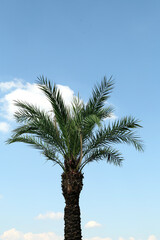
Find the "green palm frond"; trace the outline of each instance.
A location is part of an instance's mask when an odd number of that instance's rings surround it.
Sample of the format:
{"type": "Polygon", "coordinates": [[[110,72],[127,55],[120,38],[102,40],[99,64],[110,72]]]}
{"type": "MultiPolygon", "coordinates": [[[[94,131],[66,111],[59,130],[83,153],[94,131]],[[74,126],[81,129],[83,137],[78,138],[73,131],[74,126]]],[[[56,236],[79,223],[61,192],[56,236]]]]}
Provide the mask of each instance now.
{"type": "Polygon", "coordinates": [[[10,144],[16,142],[21,142],[26,143],[31,145],[35,148],[42,151],[42,153],[46,156],[48,160],[52,160],[55,163],[61,166],[64,171],[64,166],[62,162],[60,161],[53,148],[47,144],[43,142],[38,138],[31,136],[26,135],[21,137],[16,137],[8,139],[7,143],[10,144]]]}
{"type": "Polygon", "coordinates": [[[42,111],[36,106],[32,104],[29,104],[29,103],[16,100],[15,102],[14,100],[14,105],[18,107],[18,109],[14,114],[14,118],[15,116],[16,121],[21,123],[23,122],[27,122],[31,121],[36,118],[43,117],[46,115],[44,111],[42,111]]]}
{"type": "Polygon", "coordinates": [[[84,151],[84,155],[85,155],[90,151],[93,149],[100,148],[98,147],[105,146],[109,146],[110,144],[117,143],[124,143],[131,144],[139,151],[143,151],[143,145],[141,139],[137,136],[135,131],[132,130],[141,127],[139,124],[139,121],[131,117],[125,117],[120,120],[116,120],[112,123],[111,127],[110,125],[107,127],[105,126],[97,130],[95,134],[92,134],[92,136],[90,136],[89,143],[85,152],[84,151]]]}
{"type": "Polygon", "coordinates": [[[139,136],[137,136],[136,132],[133,130],[139,128],[143,127],[139,124],[139,120],[136,119],[130,116],[131,117],[125,117],[112,123],[112,126],[109,125],[107,129],[106,128],[107,137],[107,141],[113,143],[124,143],[131,144],[139,151],[143,151],[143,145],[142,141],[139,136]]]}
{"type": "Polygon", "coordinates": [[[67,108],[64,103],[63,99],[60,93],[60,92],[55,84],[54,84],[53,88],[49,80],[45,79],[42,75],[41,77],[39,77],[37,82],[38,86],[44,93],[51,104],[51,105],[53,109],[53,114],[55,114],[55,117],[59,127],[60,127],[61,130],[65,139],[67,146],[68,144],[68,136],[66,126],[69,117],[69,112],[67,108]]]}
{"type": "Polygon", "coordinates": [[[48,143],[46,144],[54,145],[59,152],[64,154],[67,150],[63,139],[58,131],[51,118],[47,113],[35,106],[24,102],[16,101],[15,103],[19,110],[14,114],[15,118],[16,118],[17,122],[23,123],[23,125],[15,129],[13,132],[12,138],[18,137],[22,135],[23,134],[32,134],[38,137],[42,140],[46,142],[48,143]]]}
{"type": "Polygon", "coordinates": [[[109,107],[103,107],[103,109],[102,109],[97,113],[98,117],[102,120],[108,119],[108,118],[112,117],[113,111],[114,113],[114,108],[111,106],[107,106],[109,107]]]}
{"type": "Polygon", "coordinates": [[[80,170],[82,170],[86,164],[87,164],[94,161],[98,161],[106,159],[107,162],[109,163],[113,163],[115,165],[121,166],[123,160],[124,160],[119,151],[115,150],[110,147],[100,147],[102,148],[98,148],[93,150],[85,156],[85,158],[80,167],[80,170]]]}
{"type": "Polygon", "coordinates": [[[75,116],[73,117],[78,119],[76,120],[81,120],[82,111],[84,111],[85,104],[84,103],[80,98],[78,93],[78,97],[74,96],[73,99],[71,106],[72,104],[72,115],[75,116]]]}
{"type": "Polygon", "coordinates": [[[86,133],[91,132],[95,125],[97,125],[99,128],[101,125],[101,121],[99,117],[95,114],[91,114],[89,115],[83,120],[82,125],[82,131],[85,136],[85,131],[86,133]]]}
{"type": "Polygon", "coordinates": [[[104,77],[104,78],[101,82],[101,84],[97,84],[92,91],[92,96],[90,97],[88,102],[86,106],[86,112],[89,114],[99,113],[99,112],[104,106],[112,91],[114,83],[112,79],[112,76],[108,81],[106,77],[104,77]]]}
{"type": "Polygon", "coordinates": [[[75,120],[71,118],[67,123],[66,126],[68,137],[68,157],[70,157],[72,156],[76,157],[76,153],[78,149],[77,150],[78,141],[79,129],[75,121],[73,121],[75,120]]]}
{"type": "Polygon", "coordinates": [[[81,122],[82,127],[81,127],[83,135],[83,139],[84,141],[89,138],[90,138],[90,136],[94,130],[95,126],[96,126],[100,127],[102,121],[110,117],[112,117],[111,116],[113,112],[113,107],[109,106],[107,107],[103,106],[105,105],[107,100],[109,97],[114,85],[112,78],[111,77],[108,81],[105,76],[104,78],[99,85],[96,85],[92,91],[92,95],[89,100],[85,107],[82,109],[81,114],[82,124],[81,122]]]}
{"type": "Polygon", "coordinates": [[[83,119],[82,124],[82,129],[83,135],[85,140],[89,138],[93,131],[95,127],[96,126],[101,127],[102,125],[102,119],[106,119],[111,117],[113,112],[113,108],[109,106],[110,107],[105,108],[101,110],[96,114],[92,114],[88,115],[83,119]]]}

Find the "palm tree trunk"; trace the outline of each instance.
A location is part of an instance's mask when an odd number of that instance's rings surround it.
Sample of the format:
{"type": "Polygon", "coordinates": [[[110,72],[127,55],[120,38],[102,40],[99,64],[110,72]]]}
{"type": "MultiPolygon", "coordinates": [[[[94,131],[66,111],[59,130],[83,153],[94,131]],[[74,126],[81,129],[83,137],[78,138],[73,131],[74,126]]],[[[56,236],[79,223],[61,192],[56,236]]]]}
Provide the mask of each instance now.
{"type": "Polygon", "coordinates": [[[65,203],[66,205],[64,211],[64,220],[65,224],[64,233],[64,240],[80,240],[82,239],[81,232],[81,220],[80,215],[79,198],[83,185],[83,174],[81,173],[73,173],[69,172],[67,173],[63,173],[62,176],[62,189],[63,195],[65,199],[65,203]]]}

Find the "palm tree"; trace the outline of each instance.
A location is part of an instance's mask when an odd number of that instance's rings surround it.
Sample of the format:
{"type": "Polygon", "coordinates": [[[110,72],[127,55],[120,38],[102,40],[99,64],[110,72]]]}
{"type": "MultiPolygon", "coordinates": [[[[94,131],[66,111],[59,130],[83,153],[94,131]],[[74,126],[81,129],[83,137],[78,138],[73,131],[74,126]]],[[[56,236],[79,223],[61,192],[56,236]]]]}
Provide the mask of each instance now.
{"type": "Polygon", "coordinates": [[[14,115],[17,122],[21,125],[13,131],[13,135],[7,141],[7,143],[21,142],[29,144],[36,148],[41,150],[48,160],[50,160],[59,165],[62,169],[62,190],[65,201],[64,219],[65,223],[64,234],[66,240],[81,240],[81,223],[79,203],[80,192],[81,192],[83,185],[83,171],[82,171],[87,164],[96,161],[100,161],[105,159],[107,163],[112,163],[118,166],[122,164],[123,158],[120,152],[112,147],[111,145],[117,143],[124,143],[131,144],[139,151],[143,150],[143,146],[141,140],[135,133],[134,129],[141,127],[138,120],[132,117],[126,117],[115,121],[106,126],[105,121],[106,119],[111,117],[113,113],[113,109],[110,105],[106,107],[106,102],[109,97],[114,85],[111,77],[108,81],[105,76],[99,85],[98,83],[93,89],[91,96],[86,104],[78,97],[74,97],[73,101],[70,107],[66,106],[59,90],[56,85],[52,86],[51,82],[43,77],[38,78],[37,84],[38,86],[46,96],[50,103],[52,108],[52,114],[47,113],[36,106],[33,105],[26,102],[16,101],[15,104],[18,108],[18,111],[14,115]]]}

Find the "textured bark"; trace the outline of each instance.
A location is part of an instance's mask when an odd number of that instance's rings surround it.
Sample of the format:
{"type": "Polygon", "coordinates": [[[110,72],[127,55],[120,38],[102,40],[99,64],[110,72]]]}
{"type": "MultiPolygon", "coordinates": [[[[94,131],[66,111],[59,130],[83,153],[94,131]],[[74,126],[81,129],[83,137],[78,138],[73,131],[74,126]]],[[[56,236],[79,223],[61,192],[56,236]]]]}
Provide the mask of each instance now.
{"type": "Polygon", "coordinates": [[[63,173],[62,176],[62,189],[63,195],[65,199],[65,203],[66,205],[64,211],[64,220],[65,224],[64,233],[64,240],[80,240],[82,239],[81,232],[81,221],[79,203],[80,192],[81,192],[83,185],[82,180],[83,182],[83,174],[81,173],[74,173],[68,172],[70,173],[63,173]]]}

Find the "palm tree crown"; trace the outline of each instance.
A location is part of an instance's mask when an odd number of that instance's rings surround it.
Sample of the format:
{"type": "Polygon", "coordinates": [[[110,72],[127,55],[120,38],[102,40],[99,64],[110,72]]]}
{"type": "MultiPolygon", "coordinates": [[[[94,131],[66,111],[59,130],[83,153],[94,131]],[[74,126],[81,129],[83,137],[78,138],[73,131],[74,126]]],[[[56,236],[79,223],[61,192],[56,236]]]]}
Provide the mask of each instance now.
{"type": "Polygon", "coordinates": [[[19,101],[15,101],[15,105],[18,107],[18,111],[14,115],[17,122],[21,125],[13,131],[13,135],[7,141],[7,143],[20,142],[28,143],[34,147],[41,150],[48,160],[52,160],[56,164],[60,165],[64,172],[81,172],[85,165],[91,162],[106,159],[107,163],[112,163],[116,165],[121,165],[123,158],[120,152],[111,146],[115,143],[126,143],[131,144],[139,151],[143,150],[143,146],[141,140],[135,133],[134,129],[141,127],[138,120],[132,117],[125,117],[119,120],[116,120],[107,126],[105,124],[105,120],[113,115],[113,108],[110,106],[105,106],[114,85],[111,77],[108,81],[105,76],[99,85],[98,83],[93,89],[91,96],[86,105],[79,97],[74,97],[73,101],[70,107],[66,106],[59,90],[56,85],[52,86],[50,81],[41,76],[37,82],[38,86],[46,96],[52,107],[53,114],[49,114],[37,107],[26,102],[19,101]]]}

